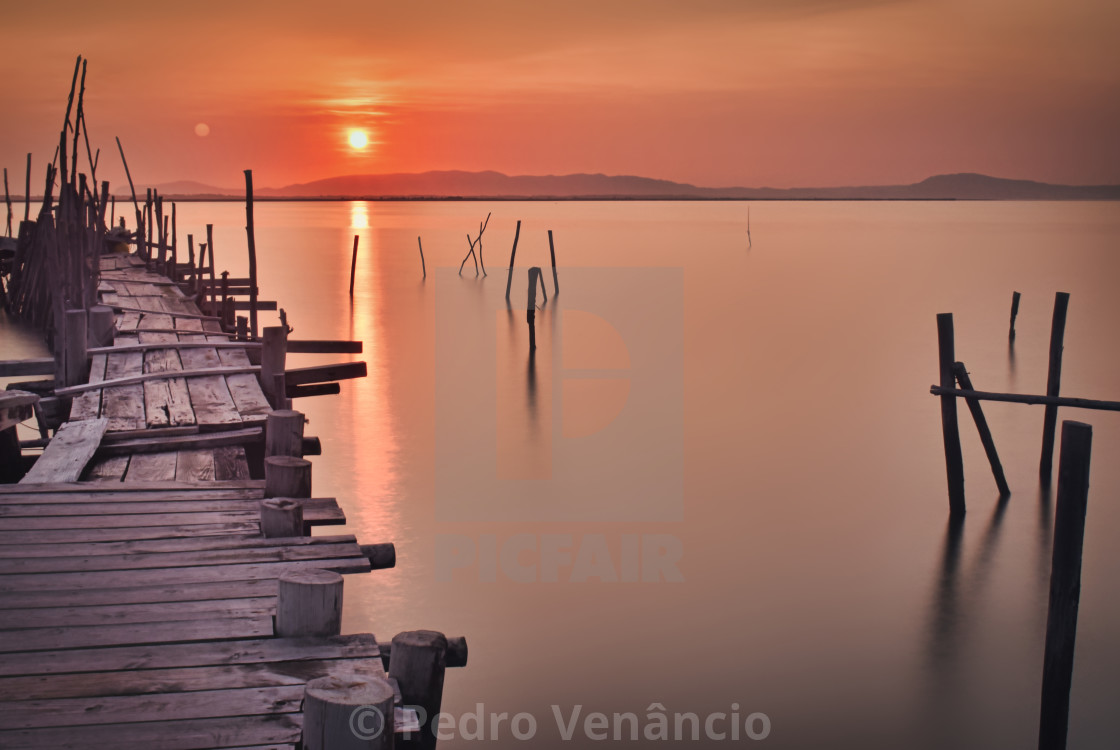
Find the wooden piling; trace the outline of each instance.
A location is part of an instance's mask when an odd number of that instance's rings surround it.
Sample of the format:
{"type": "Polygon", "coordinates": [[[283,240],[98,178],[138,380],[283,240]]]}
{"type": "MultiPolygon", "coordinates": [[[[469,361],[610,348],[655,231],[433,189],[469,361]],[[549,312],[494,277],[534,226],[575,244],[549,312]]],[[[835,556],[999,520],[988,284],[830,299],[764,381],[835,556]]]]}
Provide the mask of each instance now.
{"type": "Polygon", "coordinates": [[[24,200],[25,204],[24,221],[28,221],[31,198],[30,191],[32,164],[32,155],[29,151],[27,155],[27,162],[25,188],[24,200]]]}
{"type": "MultiPolygon", "coordinates": [[[[992,472],[1001,496],[1006,497],[1011,494],[1004,473],[988,424],[982,410],[979,400],[972,398],[966,398],[966,402],[971,413],[991,467],[992,472]]],[[[970,377],[963,363],[955,362],[954,369],[956,379],[962,389],[974,390],[970,377]]]]}
{"type": "Polygon", "coordinates": [[[88,371],[87,351],[88,345],[88,332],[87,311],[83,309],[66,309],[65,314],[65,348],[63,353],[62,370],[64,386],[76,386],[85,382],[88,371]]]}
{"type": "MultiPolygon", "coordinates": [[[[966,509],[964,487],[963,461],[959,433],[956,400],[951,396],[941,395],[941,410],[943,433],[943,439],[947,471],[947,480],[951,514],[955,516],[963,515],[966,509]]],[[[954,365],[955,361],[955,343],[952,313],[942,313],[937,315],[940,385],[944,388],[952,388],[955,383],[954,365]]]]}
{"type": "Polygon", "coordinates": [[[244,170],[246,186],[246,226],[248,245],[249,274],[250,284],[249,294],[250,300],[250,328],[253,341],[257,340],[258,325],[257,314],[257,268],[253,209],[253,193],[252,170],[244,170]]]}
{"type": "Polygon", "coordinates": [[[385,678],[366,675],[339,676],[331,675],[314,679],[307,683],[304,694],[302,746],[305,750],[391,750],[394,746],[394,690],[385,678]]]}
{"type": "Polygon", "coordinates": [[[442,633],[425,630],[401,632],[392,639],[389,673],[399,684],[403,704],[422,708],[424,712],[419,736],[406,744],[425,750],[432,750],[436,745],[434,719],[440,711],[446,666],[447,640],[442,633]]]}
{"type": "Polygon", "coordinates": [[[249,330],[248,319],[244,316],[236,316],[236,339],[242,341],[249,341],[249,330]]]}
{"type": "Polygon", "coordinates": [[[422,264],[422,268],[423,278],[427,279],[426,278],[426,265],[423,252],[421,238],[422,237],[418,236],[418,244],[420,256],[422,264]]]}
{"type": "Polygon", "coordinates": [[[1020,299],[1020,293],[1014,290],[1013,295],[1010,315],[1009,334],[1009,339],[1014,339],[1016,334],[1015,329],[1015,323],[1018,311],[1020,299]]]}
{"type": "Polygon", "coordinates": [[[88,311],[88,342],[90,347],[101,347],[112,346],[114,340],[115,322],[115,314],[111,306],[105,305],[94,305],[88,311]]]}
{"type": "Polygon", "coordinates": [[[274,410],[266,416],[266,439],[265,456],[293,456],[302,459],[303,453],[303,440],[305,417],[301,412],[292,410],[274,410]]]}
{"type": "Polygon", "coordinates": [[[1039,750],[1064,750],[1067,738],[1070,694],[1079,604],[1081,565],[1091,458],[1092,428],[1087,424],[1066,420],[1062,426],[1062,432],[1047,625],[1043,671],[1039,740],[1039,750]]]}
{"type": "Polygon", "coordinates": [[[303,505],[298,499],[277,497],[262,500],[260,504],[260,521],[261,533],[267,538],[276,538],[299,537],[304,536],[303,505]]]}
{"type": "Polygon", "coordinates": [[[543,286],[543,280],[541,280],[541,271],[539,267],[531,267],[528,272],[527,320],[529,331],[529,348],[530,352],[534,352],[536,348],[535,316],[536,310],[536,289],[538,282],[543,286]]]}
{"type": "Polygon", "coordinates": [[[265,496],[269,498],[277,497],[288,498],[311,498],[312,467],[310,462],[305,459],[288,456],[270,456],[265,459],[265,496]]]}
{"type": "MultiPolygon", "coordinates": [[[[1053,397],[1059,396],[1065,324],[1069,298],[1069,293],[1060,292],[1056,293],[1052,324],[1049,354],[1049,363],[1046,395],[1053,397]]],[[[1051,479],[1057,412],[1058,406],[1048,404],[1045,409],[1042,445],[1039,474],[1041,482],[1048,485],[1051,479]]]]}
{"type": "Polygon", "coordinates": [[[558,295],[559,291],[558,284],[558,279],[552,230],[550,229],[548,232],[549,245],[552,271],[554,282],[554,295],[558,295]]]}
{"type": "Polygon", "coordinates": [[[521,222],[519,219],[516,224],[515,235],[511,252],[511,256],[507,280],[507,285],[505,295],[505,299],[507,303],[509,302],[511,289],[513,271],[517,246],[521,222]]]}
{"type": "Polygon", "coordinates": [[[286,359],[286,344],[287,332],[284,326],[271,326],[263,328],[263,345],[261,353],[261,383],[262,389],[274,409],[284,409],[282,401],[286,396],[285,389],[280,389],[276,383],[275,376],[284,374],[286,359]]]}
{"type": "Polygon", "coordinates": [[[343,578],[338,572],[320,569],[296,569],[280,574],[276,618],[276,634],[281,637],[336,636],[340,634],[343,596],[343,578]]]}
{"type": "MultiPolygon", "coordinates": [[[[209,258],[207,270],[210,284],[210,315],[218,314],[216,301],[215,268],[213,236],[213,224],[207,224],[206,227],[207,246],[209,250],[209,258]]],[[[229,277],[223,276],[223,282],[229,277]]]]}
{"type": "Polygon", "coordinates": [[[349,295],[352,299],[354,292],[356,263],[359,241],[359,235],[355,234],[353,242],[352,259],[350,272],[349,295]]]}

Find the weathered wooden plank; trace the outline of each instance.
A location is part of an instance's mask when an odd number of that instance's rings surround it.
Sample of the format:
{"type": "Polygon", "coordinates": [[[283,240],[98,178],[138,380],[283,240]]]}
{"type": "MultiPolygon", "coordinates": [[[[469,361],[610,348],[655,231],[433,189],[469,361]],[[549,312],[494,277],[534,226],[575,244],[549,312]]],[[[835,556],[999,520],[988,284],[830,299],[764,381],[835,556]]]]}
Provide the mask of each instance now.
{"type": "Polygon", "coordinates": [[[250,476],[246,454],[243,446],[228,446],[214,449],[215,469],[215,480],[248,480],[250,476]]]}
{"type": "MultiPolygon", "coordinates": [[[[140,384],[155,379],[166,379],[168,374],[160,372],[136,374],[111,378],[107,377],[103,384],[93,384],[89,383],[57,389],[55,394],[60,396],[73,395],[98,388],[117,388],[122,386],[140,384]]],[[[202,379],[210,377],[244,373],[259,372],[260,368],[256,366],[224,368],[226,367],[189,369],[184,368],[179,377],[202,379]]],[[[110,357],[117,356],[125,357],[138,356],[142,359],[142,352],[131,352],[121,355],[109,355],[110,357]]]]}
{"type": "MultiPolygon", "coordinates": [[[[196,424],[185,378],[173,378],[165,380],[151,380],[144,382],[146,422],[149,427],[179,426],[196,424]]],[[[151,349],[143,352],[145,373],[182,371],[183,367],[177,351],[170,349],[151,349]]],[[[141,332],[139,336],[141,344],[146,344],[178,341],[174,334],[165,334],[141,332]]],[[[157,326],[164,322],[170,326],[171,320],[165,315],[164,318],[154,321],[157,326]]]]}
{"type": "MultiPolygon", "coordinates": [[[[267,637],[273,634],[272,616],[259,616],[236,618],[211,618],[199,620],[182,620],[171,622],[152,622],[82,627],[42,627],[4,631],[0,643],[0,653],[7,654],[11,653],[55,650],[63,645],[67,648],[95,648],[117,646],[267,637]]],[[[6,726],[4,720],[0,718],[0,726],[6,726]]]]}
{"type": "Polygon", "coordinates": [[[367,558],[331,558],[274,562],[131,570],[127,571],[104,571],[39,574],[14,574],[0,577],[0,592],[7,593],[26,590],[41,591],[82,588],[93,586],[115,588],[207,582],[250,580],[277,578],[286,571],[312,569],[332,570],[341,573],[363,573],[372,570],[367,558]]]}
{"type": "MultiPolygon", "coordinates": [[[[238,411],[244,421],[245,417],[255,416],[265,416],[271,411],[271,407],[261,389],[260,384],[256,376],[248,374],[242,375],[231,375],[226,378],[228,387],[238,411]]],[[[229,367],[242,367],[250,365],[249,359],[244,349],[220,349],[216,350],[223,365],[229,367]]]]}
{"type": "Polygon", "coordinates": [[[285,661],[311,661],[334,658],[380,658],[377,643],[371,634],[325,637],[293,638],[274,638],[204,643],[172,644],[158,646],[132,646],[19,653],[0,660],[0,676],[76,673],[261,663],[285,661]]]}
{"type": "Polygon", "coordinates": [[[129,456],[118,456],[99,458],[95,457],[88,465],[85,480],[93,482],[121,482],[126,473],[129,462],[129,456]]]}
{"type": "MultiPolygon", "coordinates": [[[[87,350],[90,355],[136,351],[146,351],[162,349],[178,350],[200,348],[231,349],[241,350],[250,349],[260,349],[263,345],[259,342],[229,341],[226,334],[222,333],[207,334],[221,340],[213,341],[181,341],[174,339],[165,342],[163,341],[144,343],[142,338],[141,344],[118,345],[103,347],[93,347],[87,350]]],[[[179,333],[182,329],[167,327],[152,330],[148,329],[139,329],[137,333],[167,333],[174,334],[179,333]]]]}
{"type": "Polygon", "coordinates": [[[182,500],[258,500],[263,498],[263,490],[253,489],[211,489],[210,482],[203,486],[195,485],[191,488],[183,488],[164,491],[146,489],[135,491],[127,491],[133,485],[125,484],[120,485],[117,491],[84,492],[85,484],[72,485],[80,489],[71,492],[13,493],[0,494],[0,506],[10,504],[96,503],[107,502],[168,502],[182,500]]]}
{"type": "Polygon", "coordinates": [[[18,701],[76,697],[91,697],[107,695],[139,695],[158,692],[182,692],[291,685],[303,685],[312,679],[333,674],[357,674],[381,677],[386,676],[379,658],[352,659],[326,659],[297,662],[291,661],[200,667],[72,674],[63,679],[40,676],[0,678],[0,701],[18,701]]]}
{"type": "MultiPolygon", "coordinates": [[[[191,313],[184,310],[180,311],[172,310],[146,308],[141,305],[137,298],[137,306],[113,305],[114,310],[121,312],[135,312],[139,313],[168,312],[174,314],[176,318],[206,319],[219,320],[219,318],[212,316],[206,316],[196,313],[191,313]]],[[[154,302],[162,302],[167,301],[166,298],[156,297],[151,297],[150,300],[154,302]]]]}
{"type": "Polygon", "coordinates": [[[176,481],[209,481],[214,479],[214,457],[212,449],[179,450],[176,471],[176,481]]]}
{"type": "Polygon", "coordinates": [[[188,536],[208,536],[253,533],[259,533],[259,519],[228,523],[212,523],[141,527],[24,530],[14,531],[0,530],[0,545],[28,543],[60,543],[64,544],[107,541],[119,541],[172,538],[188,536]]]}
{"type": "Polygon", "coordinates": [[[178,567],[199,567],[213,565],[228,565],[318,559],[338,559],[364,556],[357,543],[337,543],[337,544],[285,546],[207,550],[197,550],[157,553],[55,557],[38,557],[23,559],[5,559],[0,566],[0,581],[4,581],[4,576],[21,574],[154,569],[178,567]]]}
{"type": "Polygon", "coordinates": [[[335,535],[267,538],[257,535],[242,535],[187,537],[163,539],[108,542],[91,542],[62,545],[33,543],[0,546],[0,558],[25,558],[85,557],[104,555],[126,555],[194,551],[306,546],[334,544],[356,543],[356,536],[348,534],[335,535]]]}
{"type": "Polygon", "coordinates": [[[278,579],[259,579],[255,580],[143,586],[134,586],[123,588],[91,588],[42,591],[34,590],[0,594],[0,604],[7,609],[34,609],[97,606],[121,606],[135,604],[271,597],[275,599],[278,589],[278,579]]]}
{"type": "MultiPolygon", "coordinates": [[[[145,426],[143,386],[138,385],[109,387],[102,392],[101,401],[101,415],[109,419],[109,430],[124,430],[139,429],[145,426]]],[[[140,375],[143,370],[143,358],[140,352],[106,355],[107,359],[104,380],[118,380],[123,377],[140,375]]],[[[126,342],[137,342],[135,335],[120,334],[118,340],[126,342]]]]}
{"type": "Polygon", "coordinates": [[[174,480],[177,457],[176,452],[164,452],[162,453],[137,453],[131,456],[129,466],[123,482],[174,480]]]}
{"type": "Polygon", "coordinates": [[[108,724],[86,727],[79,731],[66,727],[0,731],[0,746],[8,750],[124,750],[134,748],[138,750],[192,750],[196,748],[230,748],[236,745],[261,745],[269,743],[296,743],[301,737],[302,715],[297,713],[172,721],[151,721],[139,723],[108,724]]]}
{"type": "MultiPolygon", "coordinates": [[[[99,516],[55,516],[32,518],[7,518],[2,526],[4,531],[43,530],[60,529],[131,528],[149,526],[176,526],[198,524],[233,523],[244,523],[258,518],[259,514],[253,511],[220,512],[103,515],[99,516]]],[[[141,454],[158,456],[159,454],[141,454]]]]}
{"type": "Polygon", "coordinates": [[[34,465],[22,479],[19,484],[30,484],[46,482],[72,482],[79,478],[86,464],[93,455],[108,427],[109,420],[103,418],[64,423],[34,465]]]}
{"type": "Polygon", "coordinates": [[[191,500],[143,502],[139,501],[116,503],[115,502],[30,504],[7,503],[0,505],[0,518],[8,519],[17,518],[40,518],[73,516],[90,517],[110,515],[187,513],[240,511],[251,511],[259,509],[259,502],[255,500],[221,500],[191,500]]]}
{"type": "Polygon", "coordinates": [[[0,611],[0,630],[76,626],[82,627],[136,623],[167,622],[225,617],[248,617],[271,616],[275,611],[276,599],[272,597],[133,604],[121,604],[75,607],[55,607],[8,609],[0,611]]]}
{"type": "Polygon", "coordinates": [[[20,390],[6,390],[0,392],[0,431],[9,429],[32,417],[34,413],[35,406],[39,403],[40,398],[37,394],[20,390]]]}
{"type": "MultiPolygon", "coordinates": [[[[70,421],[88,420],[97,418],[100,414],[102,391],[94,390],[79,395],[73,398],[69,417],[70,421]]],[[[96,354],[91,357],[91,367],[88,382],[94,383],[103,381],[105,377],[107,356],[103,354],[96,354]]]]}
{"type": "Polygon", "coordinates": [[[30,358],[15,360],[0,360],[0,377],[10,377],[40,375],[55,375],[55,361],[53,357],[42,357],[40,358],[30,358]]]}
{"type": "Polygon", "coordinates": [[[296,340],[288,338],[286,342],[286,353],[363,353],[363,341],[337,340],[296,340]]]}
{"type": "Polygon", "coordinates": [[[200,488],[197,484],[180,482],[155,482],[139,483],[116,487],[95,484],[75,483],[47,483],[27,486],[11,485],[0,485],[0,496],[8,494],[75,492],[83,493],[92,492],[142,492],[172,490],[200,491],[234,489],[250,489],[263,491],[265,484],[263,480],[243,479],[230,479],[210,483],[204,488],[200,488]]]}
{"type": "Polygon", "coordinates": [[[364,361],[340,363],[326,365],[321,365],[285,370],[285,377],[286,385],[293,386],[327,382],[345,379],[365,377],[367,373],[367,367],[364,361]]]}
{"type": "MultiPolygon", "coordinates": [[[[242,445],[248,443],[263,441],[263,429],[258,426],[239,430],[225,430],[198,434],[155,438],[140,438],[124,441],[115,441],[101,446],[100,451],[101,455],[119,455],[141,453],[160,453],[170,451],[183,451],[214,448],[229,445],[242,445]]],[[[170,477],[184,482],[182,477],[170,477]]]]}

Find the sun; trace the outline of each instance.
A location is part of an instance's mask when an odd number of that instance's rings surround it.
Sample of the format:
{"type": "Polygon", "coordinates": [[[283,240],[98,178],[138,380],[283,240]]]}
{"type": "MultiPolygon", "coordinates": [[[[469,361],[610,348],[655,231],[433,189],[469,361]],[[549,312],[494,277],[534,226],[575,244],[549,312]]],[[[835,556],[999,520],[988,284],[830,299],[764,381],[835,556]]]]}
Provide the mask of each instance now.
{"type": "Polygon", "coordinates": [[[365,148],[369,143],[367,135],[364,131],[355,129],[350,131],[348,140],[350,145],[353,149],[359,150],[365,148]]]}

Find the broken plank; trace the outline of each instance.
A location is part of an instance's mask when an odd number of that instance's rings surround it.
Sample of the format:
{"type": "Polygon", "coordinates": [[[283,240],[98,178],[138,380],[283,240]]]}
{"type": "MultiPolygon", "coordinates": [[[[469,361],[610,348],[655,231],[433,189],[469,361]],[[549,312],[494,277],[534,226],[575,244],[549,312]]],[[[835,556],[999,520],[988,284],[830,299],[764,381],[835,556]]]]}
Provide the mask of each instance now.
{"type": "Polygon", "coordinates": [[[96,450],[108,426],[108,420],[102,418],[90,420],[64,423],[31,469],[23,478],[20,483],[25,484],[48,482],[69,482],[78,480],[85,466],[96,450]]]}
{"type": "MultiPolygon", "coordinates": [[[[116,455],[209,449],[231,445],[242,445],[246,443],[263,441],[263,429],[258,427],[237,430],[228,430],[192,435],[148,439],[140,438],[103,444],[100,451],[100,455],[116,455]]],[[[168,478],[184,481],[183,477],[174,473],[168,478]]],[[[213,478],[212,471],[209,478],[213,478]]]]}

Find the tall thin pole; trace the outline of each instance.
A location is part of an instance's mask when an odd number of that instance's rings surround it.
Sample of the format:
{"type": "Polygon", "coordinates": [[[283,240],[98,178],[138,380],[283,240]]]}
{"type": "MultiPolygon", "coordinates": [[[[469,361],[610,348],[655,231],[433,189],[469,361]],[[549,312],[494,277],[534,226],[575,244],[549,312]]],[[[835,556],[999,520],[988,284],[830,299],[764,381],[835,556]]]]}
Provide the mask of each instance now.
{"type": "MultiPolygon", "coordinates": [[[[959,432],[956,399],[950,396],[941,395],[942,426],[951,516],[963,516],[966,511],[964,486],[963,460],[959,432]]],[[[955,343],[952,313],[937,314],[940,383],[942,387],[952,388],[955,384],[954,359],[955,343]]]]}
{"type": "Polygon", "coordinates": [[[252,170],[244,170],[246,185],[246,209],[247,223],[246,227],[248,244],[249,274],[250,284],[249,294],[250,298],[250,327],[252,340],[257,340],[258,323],[257,318],[257,270],[255,240],[253,210],[253,193],[252,170]]]}
{"type": "Polygon", "coordinates": [[[349,295],[352,298],[354,294],[356,263],[359,241],[359,235],[355,234],[353,242],[352,259],[350,272],[349,295]]]}
{"type": "Polygon", "coordinates": [[[511,287],[513,270],[521,222],[519,219],[516,226],[515,236],[511,252],[511,256],[507,280],[507,285],[505,295],[507,303],[509,302],[511,287]]]}
{"type": "MultiPolygon", "coordinates": [[[[1049,353],[1049,363],[1046,396],[1059,396],[1065,324],[1069,298],[1069,293],[1058,292],[1055,297],[1049,353]]],[[[1057,405],[1047,405],[1045,409],[1042,448],[1039,473],[1040,481],[1049,485],[1052,475],[1052,467],[1056,425],[1057,405]]]]}

